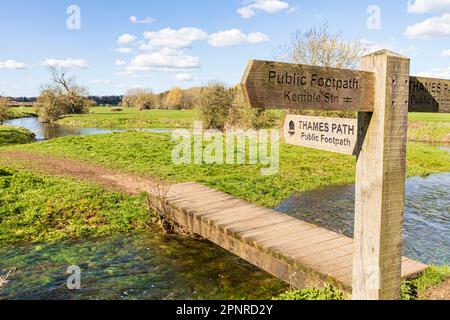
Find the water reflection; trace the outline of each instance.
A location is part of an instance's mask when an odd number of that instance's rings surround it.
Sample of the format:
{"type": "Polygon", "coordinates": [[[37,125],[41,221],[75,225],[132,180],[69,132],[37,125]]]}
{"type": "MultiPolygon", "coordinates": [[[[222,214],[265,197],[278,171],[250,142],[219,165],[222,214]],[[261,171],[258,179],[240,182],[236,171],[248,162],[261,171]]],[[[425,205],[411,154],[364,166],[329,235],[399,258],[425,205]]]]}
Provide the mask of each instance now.
{"type": "MultiPolygon", "coordinates": [[[[425,263],[441,264],[450,264],[450,173],[433,175],[426,177],[417,177],[406,180],[406,189],[405,227],[404,236],[405,242],[404,249],[404,255],[425,263]]],[[[352,237],[354,224],[354,186],[340,186],[327,188],[295,195],[285,201],[278,206],[277,210],[286,213],[303,220],[352,237]]]]}
{"type": "MultiPolygon", "coordinates": [[[[128,130],[114,129],[83,128],[72,127],[68,126],[45,124],[40,123],[37,118],[28,117],[26,118],[20,118],[7,121],[7,125],[22,127],[27,129],[31,131],[35,134],[37,141],[49,140],[50,139],[67,136],[91,135],[100,134],[104,134],[116,132],[125,132],[128,130]]],[[[167,133],[172,131],[169,129],[140,129],[139,131],[143,131],[157,133],[167,133]]]]}

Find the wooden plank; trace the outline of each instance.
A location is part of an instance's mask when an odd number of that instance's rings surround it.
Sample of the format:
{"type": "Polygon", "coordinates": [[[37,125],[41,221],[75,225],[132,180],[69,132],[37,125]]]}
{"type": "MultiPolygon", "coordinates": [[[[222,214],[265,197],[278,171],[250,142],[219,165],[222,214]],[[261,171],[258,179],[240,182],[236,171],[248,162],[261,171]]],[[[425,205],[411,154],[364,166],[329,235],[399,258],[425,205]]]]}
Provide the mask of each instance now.
{"type": "Polygon", "coordinates": [[[409,112],[450,113],[450,80],[420,77],[411,76],[410,79],[409,93],[410,91],[409,102],[409,112]]]}
{"type": "Polygon", "coordinates": [[[327,117],[318,117],[298,115],[287,115],[283,129],[285,141],[287,144],[344,154],[353,155],[357,154],[356,146],[357,144],[357,136],[358,124],[356,119],[333,118],[327,117]]]}
{"type": "Polygon", "coordinates": [[[331,68],[316,67],[297,64],[292,64],[268,61],[252,60],[248,65],[243,77],[241,85],[245,100],[251,106],[255,108],[280,109],[323,110],[362,111],[369,112],[374,110],[374,85],[375,81],[374,74],[369,72],[331,68]]]}
{"type": "Polygon", "coordinates": [[[353,290],[353,298],[357,300],[400,300],[402,245],[402,237],[406,159],[406,146],[408,113],[409,75],[410,60],[407,58],[386,50],[382,50],[362,58],[362,69],[376,72],[375,109],[373,113],[359,113],[359,129],[361,149],[357,162],[355,216],[355,244],[353,290]]]}

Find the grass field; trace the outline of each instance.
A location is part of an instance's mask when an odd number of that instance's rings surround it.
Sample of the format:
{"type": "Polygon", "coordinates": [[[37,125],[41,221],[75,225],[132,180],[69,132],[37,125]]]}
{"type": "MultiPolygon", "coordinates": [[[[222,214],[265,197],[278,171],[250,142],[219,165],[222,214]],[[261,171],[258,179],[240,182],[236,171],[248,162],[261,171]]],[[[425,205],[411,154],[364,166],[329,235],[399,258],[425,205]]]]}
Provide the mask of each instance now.
{"type": "Polygon", "coordinates": [[[58,124],[79,127],[83,127],[113,129],[160,128],[190,128],[194,120],[198,119],[199,115],[197,110],[148,110],[140,111],[130,108],[125,108],[121,111],[111,111],[111,108],[105,107],[96,107],[91,109],[90,113],[85,115],[75,115],[67,116],[57,122],[58,124]]]}
{"type": "Polygon", "coordinates": [[[79,238],[98,237],[123,233],[145,228],[145,224],[150,221],[150,213],[145,209],[145,195],[133,197],[106,191],[100,187],[92,184],[77,182],[68,179],[44,177],[0,167],[0,245],[10,244],[60,240],[72,238],[79,238]]]}
{"type": "Polygon", "coordinates": [[[11,114],[10,118],[12,119],[25,117],[36,116],[37,116],[35,109],[32,107],[13,107],[15,108],[10,108],[11,114]]]}
{"type": "MultiPolygon", "coordinates": [[[[355,170],[355,157],[336,154],[293,146],[281,145],[280,166],[279,174],[272,176],[262,176],[258,173],[261,166],[241,165],[174,165],[171,158],[171,153],[175,145],[170,135],[132,132],[126,132],[104,135],[60,138],[40,143],[7,147],[8,150],[19,150],[40,153],[77,159],[125,171],[141,173],[151,177],[155,177],[174,182],[184,182],[189,181],[198,182],[239,197],[257,204],[269,207],[273,207],[294,192],[301,192],[331,185],[349,184],[354,182],[355,170]]],[[[407,176],[417,176],[450,171],[450,154],[436,148],[417,143],[408,143],[407,176]]]]}
{"type": "Polygon", "coordinates": [[[0,126],[0,147],[3,146],[15,144],[20,144],[32,142],[35,140],[34,134],[24,128],[8,126],[0,126]]]}
{"type": "Polygon", "coordinates": [[[435,142],[450,143],[450,114],[438,113],[410,113],[409,116],[408,135],[408,139],[412,141],[435,142]]]}

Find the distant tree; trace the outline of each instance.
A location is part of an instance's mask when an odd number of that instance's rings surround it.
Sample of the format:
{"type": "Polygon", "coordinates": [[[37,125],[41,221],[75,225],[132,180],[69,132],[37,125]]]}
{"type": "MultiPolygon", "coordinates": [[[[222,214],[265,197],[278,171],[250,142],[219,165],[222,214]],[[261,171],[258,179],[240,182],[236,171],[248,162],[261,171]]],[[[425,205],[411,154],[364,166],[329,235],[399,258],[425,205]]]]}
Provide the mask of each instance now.
{"type": "Polygon", "coordinates": [[[36,107],[38,112],[39,120],[45,123],[52,122],[58,120],[61,116],[69,114],[81,114],[89,112],[89,108],[95,104],[88,97],[88,92],[87,88],[78,85],[75,78],[67,76],[67,71],[63,68],[59,69],[50,67],[51,83],[44,87],[39,97],[38,96],[36,107]]]}
{"type": "Polygon", "coordinates": [[[166,97],[165,102],[165,107],[168,109],[181,109],[183,105],[183,92],[180,88],[176,87],[170,90],[166,97]]]}
{"type": "MultiPolygon", "coordinates": [[[[299,30],[293,33],[291,40],[280,48],[279,58],[284,61],[292,63],[305,64],[315,66],[354,69],[358,66],[359,59],[368,49],[359,41],[351,41],[343,39],[341,33],[333,33],[329,31],[328,23],[324,25],[318,28],[313,28],[305,32],[299,30]]],[[[295,114],[304,114],[322,116],[335,116],[348,118],[355,117],[355,113],[351,112],[310,111],[306,111],[290,110],[289,112],[295,114]]]]}
{"type": "Polygon", "coordinates": [[[9,106],[10,102],[8,98],[0,96],[0,125],[2,125],[10,118],[11,114],[9,106]]]}
{"type": "Polygon", "coordinates": [[[313,28],[305,32],[299,30],[292,34],[291,41],[282,46],[280,50],[280,56],[282,60],[294,63],[325,67],[348,68],[353,69],[358,66],[359,58],[366,52],[367,48],[359,41],[350,41],[343,39],[341,33],[333,33],[329,31],[328,23],[318,28],[313,28]]]}
{"type": "Polygon", "coordinates": [[[126,95],[122,98],[122,107],[132,107],[136,108],[140,110],[145,110],[154,109],[159,107],[159,100],[157,96],[149,89],[132,89],[127,91],[126,95]]]}

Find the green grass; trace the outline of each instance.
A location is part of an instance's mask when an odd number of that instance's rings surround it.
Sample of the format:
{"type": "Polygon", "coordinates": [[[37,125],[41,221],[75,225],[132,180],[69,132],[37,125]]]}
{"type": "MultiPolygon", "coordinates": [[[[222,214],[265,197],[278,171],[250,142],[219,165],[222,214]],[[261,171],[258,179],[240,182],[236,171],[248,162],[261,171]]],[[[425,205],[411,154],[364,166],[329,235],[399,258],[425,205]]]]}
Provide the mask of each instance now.
{"type": "MultiPolygon", "coordinates": [[[[105,135],[73,137],[66,137],[28,145],[5,147],[9,150],[20,150],[72,158],[130,172],[135,172],[173,182],[198,182],[266,207],[273,207],[293,193],[316,189],[321,187],[353,183],[355,175],[355,157],[342,155],[316,150],[285,145],[281,145],[280,167],[279,174],[272,176],[260,176],[259,171],[261,166],[243,165],[174,165],[171,158],[171,152],[176,143],[171,141],[171,135],[139,132],[125,132],[105,135]]],[[[408,143],[407,176],[421,176],[433,173],[450,171],[450,154],[433,147],[417,143],[408,143]]]]}
{"type": "Polygon", "coordinates": [[[94,107],[89,114],[83,115],[75,115],[67,116],[57,122],[58,124],[79,127],[102,128],[122,129],[153,128],[188,128],[192,127],[193,121],[199,118],[198,110],[147,110],[141,111],[131,108],[125,108],[121,111],[112,111],[112,109],[107,107],[94,107]]]}
{"type": "Polygon", "coordinates": [[[408,139],[411,141],[437,142],[450,143],[450,114],[436,113],[410,113],[409,116],[408,135],[408,139]]]}
{"type": "Polygon", "coordinates": [[[37,116],[35,109],[36,108],[30,107],[12,107],[14,108],[10,108],[10,110],[11,114],[10,119],[13,119],[25,117],[33,117],[37,116]]]}
{"type": "Polygon", "coordinates": [[[145,228],[145,223],[151,220],[145,206],[145,195],[133,197],[106,191],[100,187],[92,184],[77,182],[68,179],[44,177],[7,168],[0,166],[0,245],[11,244],[53,241],[65,239],[92,238],[107,236],[134,231],[145,228]]]}
{"type": "Polygon", "coordinates": [[[9,126],[0,126],[0,147],[3,146],[15,144],[22,144],[29,143],[35,141],[35,137],[33,133],[24,128],[9,126]]]}
{"type": "MultiPolygon", "coordinates": [[[[450,278],[450,266],[429,266],[421,276],[415,279],[402,281],[401,288],[401,300],[418,300],[425,291],[438,285],[450,278]]],[[[313,288],[309,288],[301,290],[290,290],[274,298],[274,300],[344,300],[344,293],[340,291],[330,284],[321,289],[313,288]]]]}

